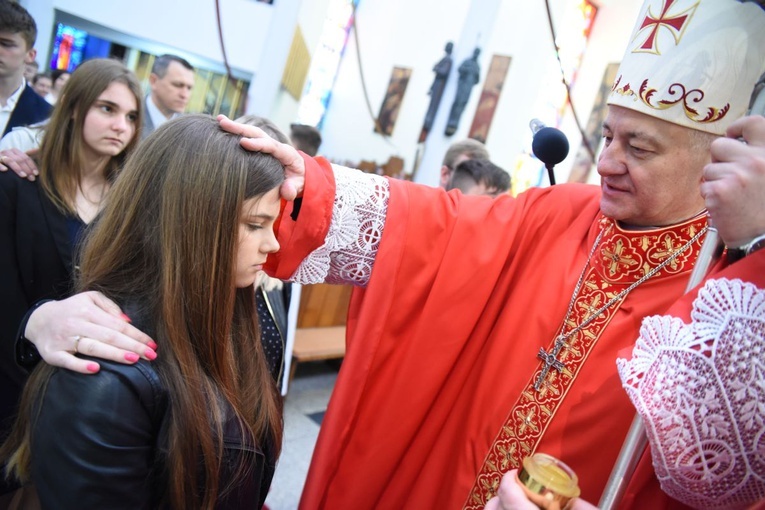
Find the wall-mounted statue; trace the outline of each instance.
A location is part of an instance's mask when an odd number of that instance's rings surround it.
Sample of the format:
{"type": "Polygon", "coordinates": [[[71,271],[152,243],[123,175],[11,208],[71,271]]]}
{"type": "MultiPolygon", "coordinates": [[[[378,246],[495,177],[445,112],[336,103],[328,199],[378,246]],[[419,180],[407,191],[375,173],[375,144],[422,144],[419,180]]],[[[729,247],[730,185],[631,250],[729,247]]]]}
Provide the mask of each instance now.
{"type": "Polygon", "coordinates": [[[472,88],[479,82],[480,72],[480,68],[478,62],[478,57],[480,53],[480,48],[476,48],[471,58],[465,60],[459,67],[459,79],[456,94],[445,131],[445,135],[450,136],[456,132],[462,114],[469,99],[472,88]]]}
{"type": "Polygon", "coordinates": [[[434,66],[433,70],[435,77],[432,85],[428,93],[431,97],[428,109],[425,118],[420,136],[419,143],[424,142],[433,124],[451,69],[453,60],[451,56],[453,48],[453,42],[448,42],[445,47],[445,56],[434,66]]]}

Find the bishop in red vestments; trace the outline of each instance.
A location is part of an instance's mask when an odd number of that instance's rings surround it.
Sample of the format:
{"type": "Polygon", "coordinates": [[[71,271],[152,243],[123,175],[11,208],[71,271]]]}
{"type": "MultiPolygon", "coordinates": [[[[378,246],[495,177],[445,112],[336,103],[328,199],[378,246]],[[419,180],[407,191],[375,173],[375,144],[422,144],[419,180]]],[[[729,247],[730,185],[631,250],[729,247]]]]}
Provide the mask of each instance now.
{"type": "MultiPolygon", "coordinates": [[[[299,162],[286,158],[300,173],[305,165],[305,189],[298,215],[288,208],[279,228],[282,251],[269,262],[277,277],[307,282],[349,282],[358,284],[349,310],[347,353],[322,427],[300,508],[481,509],[495,493],[503,474],[537,451],[560,458],[578,473],[583,499],[598,501],[635,412],[616,375],[616,354],[634,343],[642,317],[663,312],[683,293],[707,226],[699,185],[712,138],[745,111],[752,87],[765,65],[756,52],[743,52],[737,65],[750,70],[744,80],[710,82],[706,68],[682,76],[684,91],[699,90],[706,102],[689,109],[689,97],[673,97],[679,79],[657,72],[656,55],[676,55],[686,65],[704,65],[704,59],[690,59],[707,40],[711,23],[726,22],[753,33],[750,37],[763,44],[761,8],[736,2],[666,2],[664,11],[652,8],[649,0],[641,13],[662,12],[662,18],[686,12],[677,35],[663,25],[647,35],[651,26],[638,24],[609,101],[611,105],[603,129],[605,145],[598,164],[602,187],[571,185],[529,190],[516,198],[482,199],[363,174],[309,159],[299,162]],[[653,54],[644,48],[644,36],[653,38],[653,54]]],[[[681,508],[661,492],[653,477],[634,504],[649,500],[668,508],[681,508]]]]}
{"type": "MultiPolygon", "coordinates": [[[[765,315],[765,207],[761,199],[765,189],[765,118],[753,114],[735,122],[727,129],[728,138],[716,139],[711,148],[713,163],[705,167],[702,189],[710,216],[728,249],[705,282],[685,295],[664,314],[644,318],[637,344],[617,362],[623,385],[643,420],[652,455],[643,454],[626,496],[616,508],[636,507],[634,497],[640,497],[642,508],[658,506],[646,498],[646,494],[662,495],[645,489],[656,474],[664,491],[680,501],[699,509],[760,509],[765,507],[765,449],[762,444],[765,431],[765,315]]],[[[524,493],[516,480],[517,471],[510,471],[503,478],[498,495],[485,508],[493,510],[523,510],[537,508],[528,499],[540,497],[524,493]]],[[[577,499],[571,507],[577,510],[593,509],[592,505],[577,499]]]]}
{"type": "MultiPolygon", "coordinates": [[[[595,187],[576,185],[531,190],[515,199],[472,197],[338,169],[335,174],[326,162],[306,160],[306,187],[296,224],[285,215],[281,225],[282,256],[273,259],[279,278],[291,275],[366,284],[354,293],[348,323],[348,350],[320,434],[301,508],[481,508],[493,494],[503,473],[537,450],[565,459],[580,475],[584,498],[598,499],[635,412],[620,386],[615,366],[616,353],[633,343],[640,317],[664,309],[682,293],[703,237],[706,221],[697,200],[686,200],[684,218],[667,227],[629,230],[600,212],[601,192],[595,187]],[[567,337],[554,357],[558,335],[567,337]],[[336,227],[330,218],[334,198],[336,227]],[[307,257],[300,270],[295,263],[307,257]]],[[[626,117],[640,117],[625,110],[626,117]]]]}

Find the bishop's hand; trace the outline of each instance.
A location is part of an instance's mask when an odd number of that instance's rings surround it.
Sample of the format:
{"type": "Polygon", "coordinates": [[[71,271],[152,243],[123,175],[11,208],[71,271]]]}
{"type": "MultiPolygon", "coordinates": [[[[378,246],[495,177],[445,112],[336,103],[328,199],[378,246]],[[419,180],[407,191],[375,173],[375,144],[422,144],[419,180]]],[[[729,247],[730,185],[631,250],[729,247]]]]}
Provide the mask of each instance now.
{"type": "Polygon", "coordinates": [[[254,126],[234,122],[223,115],[217,117],[222,129],[231,133],[238,134],[243,137],[240,143],[242,147],[250,151],[257,151],[271,154],[284,166],[286,178],[280,189],[281,197],[286,200],[293,200],[302,194],[305,181],[305,163],[301,155],[294,147],[280,142],[270,137],[262,130],[254,126]]]}
{"type": "Polygon", "coordinates": [[[541,508],[548,510],[560,510],[560,506],[554,501],[547,499],[540,495],[533,494],[523,488],[517,477],[517,470],[511,470],[504,475],[500,483],[496,496],[487,502],[484,510],[537,510],[541,508]]]}
{"type": "Polygon", "coordinates": [[[754,115],[739,119],[729,126],[726,138],[720,138],[714,141],[711,146],[712,162],[704,167],[704,181],[701,185],[701,193],[705,200],[712,224],[718,229],[720,236],[728,247],[738,247],[765,233],[765,149],[765,117],[754,115]]]}

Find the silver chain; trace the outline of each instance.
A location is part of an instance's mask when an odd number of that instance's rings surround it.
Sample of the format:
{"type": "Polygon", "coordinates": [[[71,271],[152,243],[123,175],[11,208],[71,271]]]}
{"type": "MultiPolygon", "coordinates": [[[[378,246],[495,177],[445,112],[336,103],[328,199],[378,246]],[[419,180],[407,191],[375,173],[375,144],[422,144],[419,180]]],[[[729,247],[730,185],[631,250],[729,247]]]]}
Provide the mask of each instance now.
{"type": "MultiPolygon", "coordinates": [[[[584,328],[599,316],[603,312],[635,288],[649,279],[669,264],[701,237],[708,230],[706,225],[694,236],[680,248],[674,252],[661,263],[645,275],[615,296],[599,309],[590,315],[590,317],[568,333],[559,335],[556,339],[556,344],[560,343],[564,343],[572,336],[584,328]]],[[[596,240],[574,290],[566,315],[563,322],[563,328],[568,321],[579,291],[583,282],[589,264],[605,232],[610,230],[610,224],[608,229],[601,230],[596,240]]]]}

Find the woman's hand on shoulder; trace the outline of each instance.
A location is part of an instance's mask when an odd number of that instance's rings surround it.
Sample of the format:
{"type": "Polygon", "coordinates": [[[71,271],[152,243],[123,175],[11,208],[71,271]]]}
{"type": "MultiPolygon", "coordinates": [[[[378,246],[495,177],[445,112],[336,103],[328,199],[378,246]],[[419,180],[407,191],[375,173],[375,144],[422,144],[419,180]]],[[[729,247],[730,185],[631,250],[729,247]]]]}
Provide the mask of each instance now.
{"type": "Polygon", "coordinates": [[[293,200],[302,194],[305,181],[305,163],[299,152],[290,145],[284,144],[270,137],[261,129],[250,125],[237,123],[220,114],[217,118],[223,130],[243,136],[241,142],[242,147],[250,151],[256,151],[270,154],[282,163],[285,170],[285,180],[280,189],[281,197],[286,200],[293,200]]]}
{"type": "Polygon", "coordinates": [[[76,357],[77,353],[127,364],[135,363],[140,358],[151,360],[156,358],[157,345],[150,337],[130,324],[130,320],[115,303],[98,292],[91,291],[77,294],[61,301],[50,301],[38,307],[29,318],[25,331],[24,336],[35,345],[41,357],[49,364],[86,374],[98,372],[99,367],[97,363],[76,357]]]}
{"type": "Polygon", "coordinates": [[[0,151],[0,172],[4,172],[10,169],[20,177],[25,178],[31,181],[35,181],[38,174],[38,169],[31,155],[15,148],[12,148],[0,151]]]}

